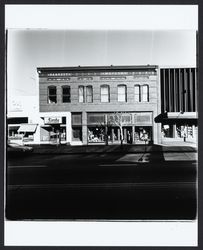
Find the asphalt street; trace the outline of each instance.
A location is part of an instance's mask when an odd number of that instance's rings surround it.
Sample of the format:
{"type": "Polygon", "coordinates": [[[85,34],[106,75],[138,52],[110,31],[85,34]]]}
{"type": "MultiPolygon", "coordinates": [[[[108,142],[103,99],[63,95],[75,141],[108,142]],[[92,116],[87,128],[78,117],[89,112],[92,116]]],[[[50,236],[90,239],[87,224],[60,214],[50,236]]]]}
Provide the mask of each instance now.
{"type": "Polygon", "coordinates": [[[156,220],[191,220],[196,218],[196,205],[197,201],[196,196],[197,187],[196,178],[197,152],[161,152],[145,153],[141,152],[135,153],[102,153],[68,154],[64,155],[56,154],[33,154],[25,156],[12,157],[8,157],[7,164],[7,171],[6,214],[7,219],[12,220],[36,219],[85,220],[156,220]]]}

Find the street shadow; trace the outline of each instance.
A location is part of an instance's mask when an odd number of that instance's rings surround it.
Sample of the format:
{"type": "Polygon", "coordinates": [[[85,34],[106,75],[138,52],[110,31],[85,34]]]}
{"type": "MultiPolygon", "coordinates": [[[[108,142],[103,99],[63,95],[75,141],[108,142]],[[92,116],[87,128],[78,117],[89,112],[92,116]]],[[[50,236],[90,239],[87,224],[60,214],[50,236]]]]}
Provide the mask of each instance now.
{"type": "Polygon", "coordinates": [[[131,146],[124,145],[123,150],[119,150],[119,144],[118,147],[112,148],[112,153],[107,150],[102,152],[54,155],[40,155],[26,159],[18,160],[18,165],[22,164],[26,166],[22,168],[17,167],[13,168],[8,171],[8,181],[6,203],[6,217],[10,220],[38,219],[43,220],[49,219],[60,220],[157,220],[192,220],[196,218],[197,205],[196,194],[196,161],[177,161],[173,160],[167,161],[164,158],[164,154],[163,147],[158,145],[151,145],[145,150],[137,150],[131,146]],[[141,156],[144,161],[139,161],[141,156]]]}

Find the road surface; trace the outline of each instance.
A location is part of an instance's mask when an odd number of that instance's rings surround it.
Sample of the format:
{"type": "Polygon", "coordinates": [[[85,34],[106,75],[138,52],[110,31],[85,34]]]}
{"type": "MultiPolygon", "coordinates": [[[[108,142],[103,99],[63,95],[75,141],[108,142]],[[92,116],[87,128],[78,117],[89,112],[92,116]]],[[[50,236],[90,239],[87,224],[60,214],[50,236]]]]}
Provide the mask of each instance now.
{"type": "Polygon", "coordinates": [[[195,219],[196,215],[196,153],[192,152],[178,152],[174,153],[168,152],[156,152],[152,153],[119,153],[115,154],[111,153],[95,153],[59,155],[54,154],[46,155],[31,154],[30,156],[9,157],[7,164],[7,183],[6,206],[6,218],[12,220],[31,219],[88,220],[188,220],[195,219]]]}

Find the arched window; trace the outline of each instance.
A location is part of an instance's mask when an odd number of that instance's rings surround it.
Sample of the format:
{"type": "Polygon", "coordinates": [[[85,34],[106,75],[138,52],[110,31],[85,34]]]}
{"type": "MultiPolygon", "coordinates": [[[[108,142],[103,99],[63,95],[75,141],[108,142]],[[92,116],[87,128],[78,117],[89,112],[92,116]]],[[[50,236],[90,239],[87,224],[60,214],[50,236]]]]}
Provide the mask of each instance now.
{"type": "Polygon", "coordinates": [[[142,88],[142,101],[145,102],[149,102],[149,86],[147,85],[143,85],[142,88]]]}
{"type": "Polygon", "coordinates": [[[88,103],[92,103],[93,101],[93,89],[91,85],[87,86],[86,87],[86,102],[88,103]]]}
{"type": "Polygon", "coordinates": [[[48,102],[49,104],[53,103],[57,103],[57,91],[56,86],[48,86],[48,102]]]}
{"type": "Polygon", "coordinates": [[[109,102],[110,100],[109,85],[101,85],[101,102],[109,102]]]}
{"type": "Polygon", "coordinates": [[[63,103],[67,103],[71,102],[71,97],[70,86],[62,86],[62,101],[63,103]]]}
{"type": "Polygon", "coordinates": [[[79,102],[84,102],[84,86],[80,86],[78,87],[79,93],[79,102]]]}
{"type": "Polygon", "coordinates": [[[127,100],[127,96],[126,85],[118,85],[118,101],[121,102],[126,102],[127,100]]]}
{"type": "Polygon", "coordinates": [[[134,98],[135,102],[140,102],[141,100],[140,89],[140,85],[135,85],[134,88],[134,98]]]}

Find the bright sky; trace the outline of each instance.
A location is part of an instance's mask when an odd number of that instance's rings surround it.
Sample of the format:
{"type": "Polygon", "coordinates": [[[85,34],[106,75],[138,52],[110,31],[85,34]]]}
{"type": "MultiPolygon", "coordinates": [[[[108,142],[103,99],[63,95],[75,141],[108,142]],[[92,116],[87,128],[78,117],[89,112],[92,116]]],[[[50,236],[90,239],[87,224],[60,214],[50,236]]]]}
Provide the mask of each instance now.
{"type": "Polygon", "coordinates": [[[70,30],[15,30],[9,30],[8,35],[8,92],[10,97],[26,95],[38,95],[38,87],[36,83],[36,68],[39,67],[82,66],[90,66],[123,65],[145,65],[149,64],[163,66],[190,66],[192,67],[196,65],[196,31],[128,31],[112,31],[70,30]]]}

